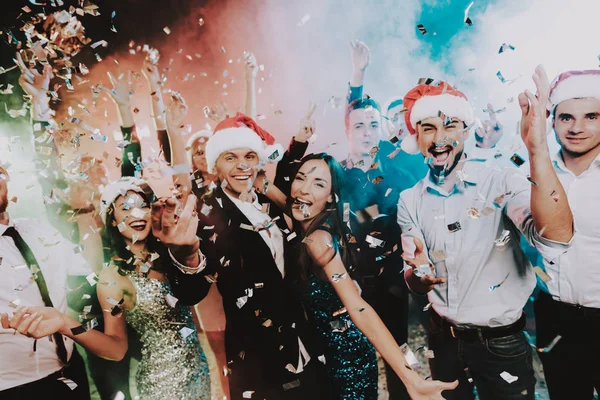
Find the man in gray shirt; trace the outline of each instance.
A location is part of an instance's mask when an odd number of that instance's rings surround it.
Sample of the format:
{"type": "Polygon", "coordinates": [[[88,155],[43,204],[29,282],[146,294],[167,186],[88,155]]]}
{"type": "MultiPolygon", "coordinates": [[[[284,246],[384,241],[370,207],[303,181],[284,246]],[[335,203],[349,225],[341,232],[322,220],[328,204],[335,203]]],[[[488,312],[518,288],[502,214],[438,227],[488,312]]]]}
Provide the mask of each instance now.
{"type": "Polygon", "coordinates": [[[535,286],[535,274],[519,245],[519,235],[523,234],[548,261],[555,260],[569,248],[573,232],[573,219],[566,196],[551,163],[546,140],[546,107],[549,91],[549,84],[543,69],[538,67],[533,77],[538,90],[538,97],[527,91],[518,97],[522,111],[521,134],[529,153],[531,174],[528,178],[511,168],[500,171],[469,161],[464,151],[464,143],[474,122],[473,112],[464,94],[439,81],[418,85],[405,96],[404,103],[408,111],[405,117],[411,135],[402,142],[405,151],[420,152],[428,158],[429,174],[414,187],[401,193],[398,209],[398,221],[402,229],[406,280],[411,290],[428,295],[432,306],[429,345],[434,352],[431,366],[433,379],[459,380],[459,387],[451,393],[445,394],[447,399],[474,399],[473,383],[481,400],[534,399],[535,380],[532,365],[531,349],[523,333],[525,318],[522,310],[535,286]]]}

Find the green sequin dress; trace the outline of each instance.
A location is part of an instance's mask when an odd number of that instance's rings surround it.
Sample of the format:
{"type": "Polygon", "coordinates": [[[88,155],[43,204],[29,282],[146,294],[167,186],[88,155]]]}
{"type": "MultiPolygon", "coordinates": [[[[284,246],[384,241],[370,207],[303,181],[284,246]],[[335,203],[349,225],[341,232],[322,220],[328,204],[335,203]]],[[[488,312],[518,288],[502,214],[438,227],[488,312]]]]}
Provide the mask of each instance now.
{"type": "Polygon", "coordinates": [[[189,307],[177,304],[172,308],[167,301],[167,296],[172,294],[170,286],[157,280],[143,276],[136,272],[126,272],[136,290],[136,305],[132,310],[126,311],[127,322],[138,332],[142,346],[142,357],[136,377],[136,384],[141,400],[161,399],[178,399],[211,400],[209,368],[198,338],[191,312],[189,307]]]}

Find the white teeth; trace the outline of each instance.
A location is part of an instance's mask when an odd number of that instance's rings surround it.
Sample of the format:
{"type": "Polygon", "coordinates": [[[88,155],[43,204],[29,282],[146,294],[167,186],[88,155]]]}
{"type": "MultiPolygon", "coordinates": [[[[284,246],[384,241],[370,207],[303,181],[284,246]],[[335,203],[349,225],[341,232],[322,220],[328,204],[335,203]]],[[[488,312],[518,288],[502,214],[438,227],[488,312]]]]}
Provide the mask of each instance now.
{"type": "Polygon", "coordinates": [[[250,175],[246,175],[244,176],[235,176],[234,179],[239,180],[246,180],[250,178],[250,175]]]}
{"type": "Polygon", "coordinates": [[[294,199],[298,202],[305,204],[312,204],[311,202],[298,198],[294,199]]]}

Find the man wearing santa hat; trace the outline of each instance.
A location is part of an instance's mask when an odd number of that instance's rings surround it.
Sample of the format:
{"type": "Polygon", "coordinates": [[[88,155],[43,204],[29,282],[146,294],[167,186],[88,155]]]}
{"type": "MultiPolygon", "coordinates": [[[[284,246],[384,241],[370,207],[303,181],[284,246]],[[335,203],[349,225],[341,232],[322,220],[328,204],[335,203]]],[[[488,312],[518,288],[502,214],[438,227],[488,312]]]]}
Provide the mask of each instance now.
{"type": "Polygon", "coordinates": [[[572,208],[576,235],[570,251],[553,262],[544,261],[546,275],[540,282],[541,291],[535,303],[537,342],[551,400],[592,399],[594,388],[600,393],[600,266],[600,215],[595,208],[600,202],[600,70],[567,71],[559,75],[553,84],[550,94],[552,121],[556,137],[561,146],[560,150],[551,156],[555,171],[565,191],[572,208]]]}
{"type": "Polygon", "coordinates": [[[417,293],[427,294],[431,303],[429,346],[435,355],[430,361],[433,379],[459,380],[459,387],[446,395],[446,399],[474,399],[473,386],[475,384],[480,399],[534,399],[535,382],[531,349],[524,334],[525,318],[522,310],[535,286],[535,274],[519,245],[519,236],[523,233],[549,262],[554,262],[568,250],[573,233],[573,219],[566,196],[551,163],[546,140],[546,102],[550,86],[542,68],[538,67],[533,77],[539,92],[538,98],[527,90],[518,97],[522,109],[521,134],[530,156],[531,176],[527,179],[515,169],[495,170],[478,163],[468,161],[464,152],[464,143],[474,122],[473,111],[464,94],[442,81],[419,84],[405,96],[406,119],[411,135],[401,143],[406,152],[421,152],[428,160],[429,174],[414,187],[401,193],[398,208],[398,221],[402,229],[403,257],[406,263],[405,278],[410,288],[417,293]]]}
{"type": "Polygon", "coordinates": [[[225,344],[228,363],[226,374],[229,378],[231,398],[284,399],[330,399],[323,362],[318,359],[322,354],[316,334],[307,323],[301,303],[294,294],[294,289],[286,274],[283,250],[286,230],[280,209],[270,203],[266,197],[253,191],[253,183],[263,164],[278,161],[283,154],[283,147],[274,144],[274,138],[247,115],[239,113],[234,117],[228,118],[218,124],[213,135],[206,142],[205,153],[207,170],[218,177],[217,188],[198,205],[200,221],[198,236],[202,238],[201,251],[206,258],[206,264],[193,270],[179,265],[170,278],[176,297],[185,304],[196,304],[206,296],[211,283],[216,283],[223,300],[226,321],[225,344]]]}

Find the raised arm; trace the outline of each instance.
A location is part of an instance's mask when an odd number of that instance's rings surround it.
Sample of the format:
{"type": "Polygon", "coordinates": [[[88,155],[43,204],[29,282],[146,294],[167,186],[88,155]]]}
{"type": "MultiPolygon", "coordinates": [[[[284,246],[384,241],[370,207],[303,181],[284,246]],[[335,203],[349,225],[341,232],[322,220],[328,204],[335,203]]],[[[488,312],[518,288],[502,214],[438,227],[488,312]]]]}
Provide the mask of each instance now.
{"type": "Polygon", "coordinates": [[[171,144],[171,159],[174,170],[173,180],[175,185],[180,187],[183,195],[182,201],[184,201],[188,193],[191,192],[191,186],[190,175],[191,167],[188,155],[185,148],[186,146],[182,136],[183,126],[183,121],[187,114],[188,107],[183,97],[177,92],[171,92],[170,99],[165,112],[168,133],[171,144]]]}
{"type": "Polygon", "coordinates": [[[352,66],[352,73],[349,84],[349,92],[347,98],[347,103],[349,104],[353,101],[362,98],[363,93],[364,77],[365,71],[370,62],[370,51],[364,43],[356,40],[350,42],[352,66]]]}
{"type": "Polygon", "coordinates": [[[291,184],[297,163],[305,155],[309,142],[315,133],[316,121],[312,118],[316,108],[316,104],[311,103],[305,116],[301,121],[296,134],[291,140],[288,148],[277,165],[274,183],[284,194],[288,194],[291,188],[291,184]]]}
{"type": "Polygon", "coordinates": [[[369,340],[402,380],[413,400],[434,399],[443,399],[440,393],[444,390],[451,390],[457,386],[458,382],[450,383],[445,383],[437,381],[425,381],[409,367],[403,353],[393,337],[376,312],[360,295],[356,286],[350,277],[340,279],[339,276],[346,277],[348,273],[339,255],[334,248],[331,235],[325,231],[318,230],[310,235],[308,243],[309,253],[317,265],[324,265],[323,270],[346,309],[352,321],[369,340]]]}
{"type": "Polygon", "coordinates": [[[542,237],[554,241],[566,243],[570,241],[573,236],[573,217],[565,191],[557,176],[551,161],[548,148],[546,129],[546,107],[549,100],[550,85],[544,69],[540,64],[532,75],[537,88],[537,96],[527,90],[518,97],[520,106],[522,110],[521,129],[522,138],[529,152],[531,180],[535,182],[531,188],[531,213],[536,230],[542,237]]]}
{"type": "Polygon", "coordinates": [[[121,125],[121,129],[125,143],[123,150],[121,169],[121,177],[140,175],[142,171],[138,166],[141,161],[142,155],[140,142],[136,132],[133,114],[131,107],[131,97],[133,93],[133,87],[131,79],[131,72],[121,73],[115,78],[111,72],[106,72],[113,89],[102,87],[103,91],[108,94],[115,104],[118,110],[121,125]]]}
{"type": "Polygon", "coordinates": [[[162,149],[166,162],[171,164],[171,146],[170,139],[167,133],[167,124],[165,114],[165,104],[163,100],[162,89],[162,82],[158,66],[159,65],[153,64],[147,57],[144,61],[142,68],[142,72],[148,82],[152,108],[152,116],[156,127],[159,145],[162,149]]]}
{"type": "Polygon", "coordinates": [[[252,118],[256,118],[257,113],[256,100],[256,79],[258,72],[258,67],[256,59],[254,55],[249,52],[245,52],[245,72],[246,92],[245,113],[252,118]]]}

